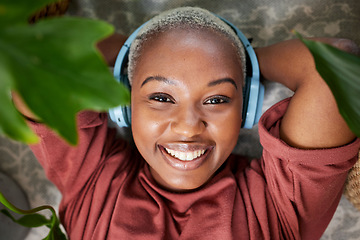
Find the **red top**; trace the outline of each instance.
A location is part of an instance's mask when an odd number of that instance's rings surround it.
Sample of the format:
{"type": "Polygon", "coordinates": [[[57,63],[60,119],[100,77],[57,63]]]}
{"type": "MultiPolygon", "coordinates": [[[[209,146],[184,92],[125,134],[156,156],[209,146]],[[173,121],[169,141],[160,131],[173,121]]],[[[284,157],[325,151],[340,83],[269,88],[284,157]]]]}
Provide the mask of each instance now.
{"type": "Polygon", "coordinates": [[[30,146],[44,168],[49,179],[54,182],[63,195],[59,211],[64,226],[72,240],[83,239],[208,239],[319,239],[331,219],[340,199],[347,172],[355,162],[360,143],[359,139],[348,145],[339,148],[315,150],[303,150],[292,148],[279,139],[279,124],[290,100],[286,100],[275,105],[263,115],[259,124],[260,141],[264,149],[262,159],[249,162],[244,158],[232,155],[211,181],[199,189],[188,193],[172,193],[160,188],[151,176],[148,166],[137,151],[121,140],[115,142],[115,132],[107,130],[107,115],[87,112],[78,115],[79,134],[79,143],[77,147],[70,147],[43,126],[36,124],[31,125],[41,137],[41,144],[30,146]]]}

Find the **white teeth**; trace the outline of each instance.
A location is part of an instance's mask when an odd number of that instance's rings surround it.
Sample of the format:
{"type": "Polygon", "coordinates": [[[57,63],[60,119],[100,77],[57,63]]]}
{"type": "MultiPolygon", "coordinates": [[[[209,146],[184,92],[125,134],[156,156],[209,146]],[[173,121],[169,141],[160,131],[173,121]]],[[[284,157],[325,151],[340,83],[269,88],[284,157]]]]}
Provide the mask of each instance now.
{"type": "Polygon", "coordinates": [[[191,160],[195,158],[196,156],[197,158],[197,154],[194,158],[194,154],[192,152],[188,152],[186,155],[186,160],[191,160]]]}
{"type": "Polygon", "coordinates": [[[190,161],[194,159],[199,157],[205,153],[205,150],[200,150],[189,152],[185,152],[177,151],[170,149],[165,148],[165,149],[170,155],[183,161],[190,161]]]}

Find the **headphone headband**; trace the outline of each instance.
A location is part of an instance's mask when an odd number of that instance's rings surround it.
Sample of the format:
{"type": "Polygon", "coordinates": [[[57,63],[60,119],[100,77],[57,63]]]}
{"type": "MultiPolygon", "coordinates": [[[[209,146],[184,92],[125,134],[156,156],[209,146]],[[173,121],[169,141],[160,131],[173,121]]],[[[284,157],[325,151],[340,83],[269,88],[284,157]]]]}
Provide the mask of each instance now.
{"type": "MultiPolygon", "coordinates": [[[[260,80],[260,71],[258,61],[255,52],[250,43],[243,33],[231,23],[225,19],[215,14],[214,15],[218,17],[233,29],[239,38],[243,45],[245,50],[247,66],[245,84],[243,91],[243,97],[242,128],[252,128],[259,121],[262,111],[262,107],[264,95],[264,87],[260,80]]],[[[133,32],[126,41],[120,50],[116,60],[113,73],[116,80],[128,87],[131,88],[126,73],[126,69],[128,61],[129,50],[132,43],[143,26],[147,24],[146,22],[133,32]]],[[[120,106],[109,110],[109,114],[112,121],[113,121],[120,127],[129,127],[131,124],[131,111],[130,106],[120,106]]]]}

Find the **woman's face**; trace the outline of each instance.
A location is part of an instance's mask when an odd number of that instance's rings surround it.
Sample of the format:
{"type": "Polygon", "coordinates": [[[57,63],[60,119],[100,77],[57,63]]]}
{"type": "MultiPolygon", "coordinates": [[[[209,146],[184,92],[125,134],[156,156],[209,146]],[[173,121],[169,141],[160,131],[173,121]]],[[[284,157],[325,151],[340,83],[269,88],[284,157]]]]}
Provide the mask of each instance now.
{"type": "Polygon", "coordinates": [[[175,191],[184,191],[198,188],[208,181],[225,161],[232,151],[236,143],[241,126],[242,98],[242,86],[243,76],[240,63],[236,54],[236,50],[226,38],[205,30],[177,30],[163,32],[145,44],[134,73],[132,88],[132,130],[135,143],[139,151],[149,165],[151,174],[158,183],[168,189],[175,191]]]}

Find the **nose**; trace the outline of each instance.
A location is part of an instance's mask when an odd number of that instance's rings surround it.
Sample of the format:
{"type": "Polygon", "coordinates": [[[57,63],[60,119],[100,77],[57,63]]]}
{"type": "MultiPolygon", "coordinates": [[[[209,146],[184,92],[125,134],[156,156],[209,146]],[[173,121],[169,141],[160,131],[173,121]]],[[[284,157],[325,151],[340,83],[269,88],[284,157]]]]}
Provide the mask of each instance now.
{"type": "Polygon", "coordinates": [[[202,120],[201,113],[202,112],[194,107],[182,107],[181,109],[177,109],[175,116],[175,117],[171,123],[171,130],[175,133],[186,137],[189,138],[199,135],[205,131],[207,125],[206,121],[202,120]]]}

